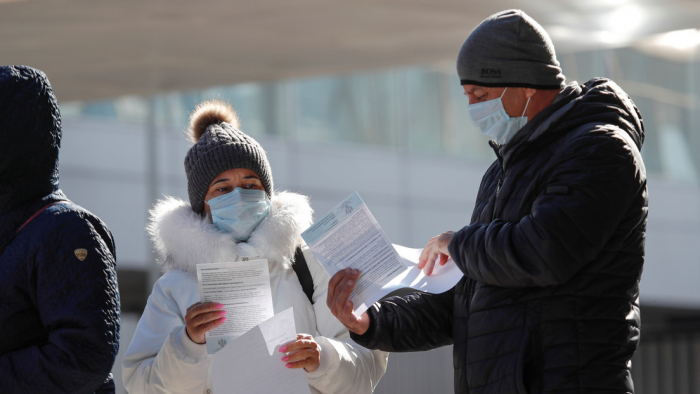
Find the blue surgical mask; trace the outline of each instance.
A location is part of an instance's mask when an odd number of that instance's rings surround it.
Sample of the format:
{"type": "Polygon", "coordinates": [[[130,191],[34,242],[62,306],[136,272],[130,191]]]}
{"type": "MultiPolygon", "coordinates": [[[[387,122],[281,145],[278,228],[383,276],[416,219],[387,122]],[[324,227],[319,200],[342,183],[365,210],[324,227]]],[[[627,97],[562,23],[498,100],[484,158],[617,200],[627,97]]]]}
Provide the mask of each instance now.
{"type": "Polygon", "coordinates": [[[527,123],[528,119],[524,115],[530,100],[529,97],[521,117],[510,117],[506,112],[503,106],[502,98],[507,90],[507,87],[500,98],[478,103],[468,105],[469,114],[473,122],[480,130],[485,135],[502,145],[507,143],[515,134],[519,130],[527,123]]]}
{"type": "Polygon", "coordinates": [[[221,230],[229,233],[238,241],[244,241],[248,239],[252,233],[268,214],[270,209],[270,202],[265,191],[261,190],[254,190],[235,188],[232,192],[210,199],[207,203],[210,207],[212,219],[213,223],[221,230]]]}

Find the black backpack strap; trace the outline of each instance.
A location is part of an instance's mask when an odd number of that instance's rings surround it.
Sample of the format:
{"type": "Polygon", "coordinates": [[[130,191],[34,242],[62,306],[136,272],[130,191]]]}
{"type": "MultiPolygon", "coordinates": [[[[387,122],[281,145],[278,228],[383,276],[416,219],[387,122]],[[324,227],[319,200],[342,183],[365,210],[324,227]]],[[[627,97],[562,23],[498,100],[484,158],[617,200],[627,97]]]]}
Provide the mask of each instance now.
{"type": "Polygon", "coordinates": [[[301,247],[297,247],[294,258],[293,268],[296,274],[304,292],[308,298],[313,305],[312,297],[314,292],[314,285],[313,280],[302,251],[301,247]]]}

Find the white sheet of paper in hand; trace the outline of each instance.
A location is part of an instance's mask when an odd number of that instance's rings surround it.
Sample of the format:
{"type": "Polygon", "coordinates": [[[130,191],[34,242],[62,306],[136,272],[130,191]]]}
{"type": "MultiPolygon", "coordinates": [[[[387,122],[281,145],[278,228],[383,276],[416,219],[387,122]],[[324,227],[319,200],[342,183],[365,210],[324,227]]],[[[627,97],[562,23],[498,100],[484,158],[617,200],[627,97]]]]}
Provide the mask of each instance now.
{"type": "Polygon", "coordinates": [[[279,347],[292,341],[296,340],[296,332],[294,316],[292,306],[284,311],[265,321],[260,323],[259,327],[267,346],[269,354],[272,355],[277,351],[279,347]]]}
{"type": "Polygon", "coordinates": [[[310,389],[303,369],[290,369],[285,367],[285,362],[281,361],[283,354],[278,351],[279,347],[296,339],[296,331],[293,313],[293,309],[289,308],[267,320],[233,341],[214,355],[212,362],[212,384],[215,394],[246,394],[282,392],[293,394],[311,394],[310,389]]]}
{"type": "Polygon", "coordinates": [[[349,298],[355,306],[364,304],[371,305],[367,300],[384,286],[407,268],[392,246],[390,241],[357,192],[355,192],[335,207],[326,215],[301,234],[318,261],[331,276],[340,270],[346,268],[359,269],[360,275],[355,281],[355,286],[349,298]]]}
{"type": "Polygon", "coordinates": [[[356,316],[360,316],[364,312],[375,302],[390,293],[401,288],[409,287],[418,290],[431,293],[441,293],[450,289],[456,285],[464,275],[451,258],[443,267],[436,263],[431,276],[425,276],[424,271],[417,268],[419,258],[423,249],[414,249],[394,244],[393,246],[408,268],[367,299],[365,303],[361,305],[353,312],[356,316]]]}
{"type": "Polygon", "coordinates": [[[225,263],[197,264],[197,273],[200,291],[201,302],[218,302],[224,305],[227,319],[224,324],[206,333],[207,347],[208,354],[214,354],[236,338],[274,315],[269,274],[268,263],[266,259],[225,263]]]}

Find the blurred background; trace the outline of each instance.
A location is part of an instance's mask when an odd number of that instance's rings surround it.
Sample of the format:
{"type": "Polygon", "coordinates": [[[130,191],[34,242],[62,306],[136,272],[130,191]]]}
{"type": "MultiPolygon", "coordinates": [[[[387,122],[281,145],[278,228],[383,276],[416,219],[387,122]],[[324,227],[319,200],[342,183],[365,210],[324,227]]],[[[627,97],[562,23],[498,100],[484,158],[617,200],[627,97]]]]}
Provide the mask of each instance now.
{"type": "MultiPolygon", "coordinates": [[[[468,223],[482,174],[495,158],[485,139],[470,122],[454,65],[462,41],[479,22],[494,12],[519,7],[539,21],[551,35],[568,81],[584,82],[594,77],[611,77],[631,96],[643,115],[647,137],[642,151],[648,172],[650,203],[645,266],[641,284],[642,337],[632,368],[636,393],[700,393],[700,68],[700,5],[697,1],[659,0],[259,0],[253,1],[105,0],[0,0],[0,64],[26,64],[46,71],[60,103],[64,135],[60,159],[61,185],[69,198],[103,218],[116,238],[119,286],[122,299],[122,338],[120,356],[127,348],[154,281],[159,275],[145,230],[149,207],[166,194],[187,199],[183,160],[189,145],[184,136],[189,112],[203,99],[222,98],[232,103],[242,119],[242,130],[257,138],[269,154],[276,188],[309,194],[317,219],[355,190],[359,192],[393,243],[422,248],[430,237],[447,230],[457,230],[468,223]]],[[[377,393],[452,393],[452,362],[451,347],[423,353],[391,354],[388,371],[377,387],[377,393]]],[[[122,394],[119,357],[113,371],[122,394]]]]}

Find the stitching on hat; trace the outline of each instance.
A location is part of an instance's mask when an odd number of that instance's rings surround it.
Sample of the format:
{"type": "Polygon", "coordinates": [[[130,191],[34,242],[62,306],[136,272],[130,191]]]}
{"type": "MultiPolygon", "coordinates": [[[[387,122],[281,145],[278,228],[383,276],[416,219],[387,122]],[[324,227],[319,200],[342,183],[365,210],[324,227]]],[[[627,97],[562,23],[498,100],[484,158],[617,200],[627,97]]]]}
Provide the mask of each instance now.
{"type": "Polygon", "coordinates": [[[211,148],[207,150],[202,152],[198,152],[197,157],[193,163],[192,162],[192,167],[196,166],[201,160],[203,160],[206,155],[216,150],[222,149],[229,146],[233,145],[246,146],[252,146],[252,144],[243,143],[237,142],[217,142],[217,144],[212,144],[211,148]]]}
{"type": "Polygon", "coordinates": [[[486,87],[520,87],[546,90],[550,89],[554,90],[555,89],[559,90],[563,87],[559,85],[545,85],[524,83],[508,82],[492,82],[480,81],[461,79],[460,81],[461,85],[474,85],[486,87]]]}

